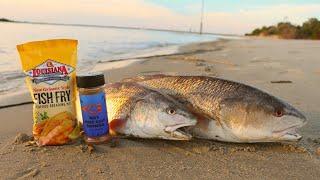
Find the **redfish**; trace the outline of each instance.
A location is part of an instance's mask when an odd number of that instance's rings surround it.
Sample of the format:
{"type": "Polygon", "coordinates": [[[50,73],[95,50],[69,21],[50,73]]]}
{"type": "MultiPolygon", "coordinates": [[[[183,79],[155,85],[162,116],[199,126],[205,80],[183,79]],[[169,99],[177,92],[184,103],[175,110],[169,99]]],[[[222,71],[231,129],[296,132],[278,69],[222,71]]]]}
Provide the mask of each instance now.
{"type": "Polygon", "coordinates": [[[106,93],[107,109],[110,128],[111,133],[121,134],[126,135],[144,138],[156,138],[174,140],[189,140],[193,137],[189,133],[185,132],[183,128],[193,126],[197,123],[195,116],[175,100],[167,95],[149,89],[137,84],[131,83],[115,83],[105,86],[106,93]]]}
{"type": "Polygon", "coordinates": [[[198,118],[198,124],[191,129],[192,134],[196,137],[231,142],[265,142],[294,141],[299,140],[302,136],[295,131],[306,123],[306,117],[298,110],[284,101],[258,89],[244,84],[217,78],[202,76],[178,76],[156,75],[142,76],[123,80],[129,82],[134,82],[165,94],[169,95],[181,103],[198,118]]]}

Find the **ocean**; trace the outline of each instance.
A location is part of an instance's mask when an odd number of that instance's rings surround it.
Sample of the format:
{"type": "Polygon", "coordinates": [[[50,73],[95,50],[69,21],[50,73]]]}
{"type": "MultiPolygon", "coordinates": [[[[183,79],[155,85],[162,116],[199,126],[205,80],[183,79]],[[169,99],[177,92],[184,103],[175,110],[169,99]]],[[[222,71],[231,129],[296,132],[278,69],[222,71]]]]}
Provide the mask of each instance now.
{"type": "Polygon", "coordinates": [[[166,48],[174,46],[178,46],[190,43],[196,42],[213,41],[222,36],[203,34],[205,35],[194,34],[190,33],[174,32],[133,29],[82,26],[53,25],[18,23],[0,23],[0,32],[1,36],[0,45],[0,94],[2,94],[19,87],[24,82],[23,79],[24,75],[21,70],[20,60],[15,45],[31,41],[60,38],[67,38],[76,39],[79,41],[78,52],[78,71],[87,71],[99,61],[106,61],[116,59],[130,58],[146,53],[151,56],[153,52],[161,51],[166,48]]]}

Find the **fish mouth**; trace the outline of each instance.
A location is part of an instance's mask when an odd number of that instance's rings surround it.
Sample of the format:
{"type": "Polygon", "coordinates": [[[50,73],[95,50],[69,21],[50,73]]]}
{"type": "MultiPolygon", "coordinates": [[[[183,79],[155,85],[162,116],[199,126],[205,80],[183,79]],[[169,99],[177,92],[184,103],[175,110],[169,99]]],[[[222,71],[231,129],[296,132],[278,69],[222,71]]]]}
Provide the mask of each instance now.
{"type": "Polygon", "coordinates": [[[301,139],[303,137],[298,133],[297,132],[298,128],[302,127],[300,126],[302,125],[295,125],[297,126],[292,126],[288,128],[282,130],[274,131],[273,130],[273,134],[279,138],[281,140],[293,141],[297,141],[301,139]]]}
{"type": "Polygon", "coordinates": [[[194,123],[187,123],[189,124],[184,123],[182,124],[177,124],[169,126],[165,126],[167,127],[163,130],[167,133],[170,134],[173,139],[178,140],[190,140],[192,137],[192,135],[187,131],[188,127],[194,126],[196,124],[194,123]]]}

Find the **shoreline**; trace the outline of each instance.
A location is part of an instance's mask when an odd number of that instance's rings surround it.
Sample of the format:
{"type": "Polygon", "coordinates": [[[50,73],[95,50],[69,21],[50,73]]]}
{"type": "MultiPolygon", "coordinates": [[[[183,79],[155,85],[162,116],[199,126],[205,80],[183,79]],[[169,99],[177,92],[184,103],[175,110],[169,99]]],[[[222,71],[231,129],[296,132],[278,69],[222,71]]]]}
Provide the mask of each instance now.
{"type": "MultiPolygon", "coordinates": [[[[124,68],[128,67],[132,64],[139,61],[143,61],[147,59],[154,58],[160,58],[173,56],[180,55],[186,55],[196,53],[201,53],[196,50],[194,51],[186,51],[180,50],[186,46],[190,46],[199,44],[199,42],[192,43],[179,45],[172,45],[160,48],[150,48],[143,52],[139,52],[138,54],[126,54],[122,55],[127,58],[116,58],[99,60],[92,68],[91,66],[90,70],[95,71],[101,71],[107,73],[107,71],[111,69],[124,68]],[[100,65],[103,68],[99,68],[100,65]]],[[[26,86],[24,82],[19,87],[6,91],[0,92],[0,109],[17,105],[21,105],[33,103],[29,95],[29,91],[26,86]],[[18,90],[22,88],[24,90],[18,90]],[[13,90],[15,92],[9,92],[13,90]]],[[[211,43],[221,41],[226,41],[227,39],[219,38],[213,41],[201,42],[204,43],[211,43]]],[[[205,50],[200,51],[205,53],[205,50]]],[[[24,80],[24,76],[23,78],[23,82],[24,80]]]]}
{"type": "Polygon", "coordinates": [[[89,151],[86,146],[78,142],[74,144],[64,146],[42,147],[29,146],[25,143],[19,144],[12,143],[15,135],[20,131],[31,135],[32,121],[32,105],[26,105],[0,109],[1,116],[6,119],[4,126],[0,126],[0,155],[2,159],[0,173],[9,178],[32,177],[41,179],[46,178],[77,178],[96,179],[100,178],[123,179],[129,177],[136,179],[164,178],[219,179],[231,178],[250,179],[317,179],[320,175],[320,156],[315,152],[320,146],[320,125],[319,120],[320,116],[319,103],[320,96],[317,92],[320,88],[319,80],[320,64],[317,53],[320,49],[320,43],[308,41],[243,39],[239,40],[223,40],[214,42],[194,43],[180,47],[179,52],[184,54],[172,55],[97,64],[94,70],[104,71],[109,82],[115,82],[125,78],[137,75],[156,74],[203,75],[223,78],[251,85],[274,95],[286,101],[304,112],[310,122],[300,130],[304,139],[295,143],[265,143],[245,144],[227,143],[208,140],[194,139],[188,142],[184,141],[173,141],[146,139],[120,138],[115,145],[109,144],[96,146],[93,152],[89,151]],[[271,83],[271,81],[284,81],[289,79],[291,83],[271,83]]]}

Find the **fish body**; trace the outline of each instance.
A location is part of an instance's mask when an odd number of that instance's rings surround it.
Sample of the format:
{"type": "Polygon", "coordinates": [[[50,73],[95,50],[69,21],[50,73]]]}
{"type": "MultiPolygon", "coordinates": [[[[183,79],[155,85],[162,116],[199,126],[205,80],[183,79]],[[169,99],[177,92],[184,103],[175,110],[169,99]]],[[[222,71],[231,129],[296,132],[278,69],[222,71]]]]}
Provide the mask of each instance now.
{"type": "Polygon", "coordinates": [[[295,141],[302,137],[295,131],[306,123],[306,119],[304,115],[296,109],[287,103],[271,95],[256,88],[243,84],[227,80],[217,78],[202,76],[178,76],[156,75],[149,76],[141,76],[124,80],[128,82],[134,82],[169,95],[184,105],[197,116],[198,120],[197,125],[192,130],[193,135],[197,137],[232,142],[266,142],[289,141],[295,141]]]}
{"type": "Polygon", "coordinates": [[[155,138],[175,140],[189,140],[192,136],[184,131],[180,128],[185,127],[194,126],[197,122],[195,117],[190,113],[180,104],[170,97],[137,84],[131,83],[116,83],[105,86],[106,93],[107,109],[110,129],[113,133],[145,138],[155,138]]]}

